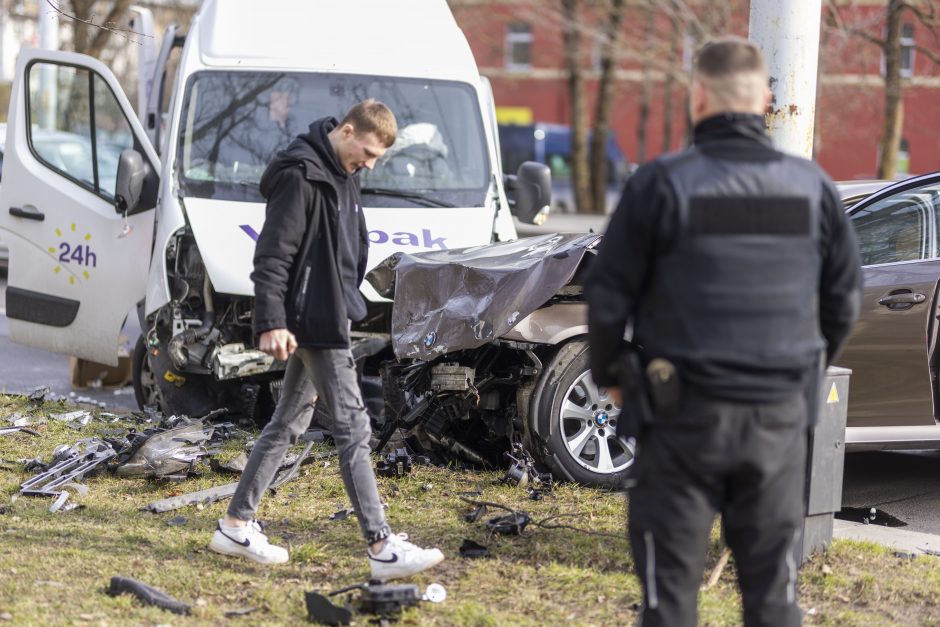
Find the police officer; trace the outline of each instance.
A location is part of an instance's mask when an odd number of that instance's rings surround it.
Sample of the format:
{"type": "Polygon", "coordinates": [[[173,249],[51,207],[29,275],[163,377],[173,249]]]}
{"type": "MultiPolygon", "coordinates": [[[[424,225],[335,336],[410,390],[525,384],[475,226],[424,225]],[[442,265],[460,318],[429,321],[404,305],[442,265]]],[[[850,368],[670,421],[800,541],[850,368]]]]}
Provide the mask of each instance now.
{"type": "Polygon", "coordinates": [[[802,520],[809,404],[822,367],[839,352],[859,312],[860,264],[855,238],[831,180],[812,162],[776,151],[765,132],[763,115],[770,101],[767,72],[760,50],[746,39],[724,38],[705,45],[695,59],[690,103],[695,145],[642,166],[628,181],[586,284],[593,376],[626,409],[635,405],[616,385],[623,369],[621,342],[628,324],[633,326],[632,344],[643,367],[632,375],[646,378],[653,408],[643,430],[634,429],[638,447],[629,502],[629,533],[637,574],[644,590],[641,625],[678,627],[697,624],[697,599],[714,515],[721,514],[726,542],[733,553],[742,593],[745,625],[800,625],[802,616],[796,601],[796,576],[802,520]]]}

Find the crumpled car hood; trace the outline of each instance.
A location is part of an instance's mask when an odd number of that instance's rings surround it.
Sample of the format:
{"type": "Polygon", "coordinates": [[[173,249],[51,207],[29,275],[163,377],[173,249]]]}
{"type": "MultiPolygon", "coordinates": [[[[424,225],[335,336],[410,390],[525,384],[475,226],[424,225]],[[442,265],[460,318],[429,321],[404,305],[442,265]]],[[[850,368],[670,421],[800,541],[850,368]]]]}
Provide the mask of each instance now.
{"type": "Polygon", "coordinates": [[[540,236],[482,246],[416,254],[397,253],[387,258],[368,274],[366,279],[382,297],[394,298],[391,327],[393,350],[398,358],[432,359],[453,351],[479,347],[503,335],[524,318],[544,304],[572,279],[584,257],[602,238],[598,234],[549,234],[540,236]]]}

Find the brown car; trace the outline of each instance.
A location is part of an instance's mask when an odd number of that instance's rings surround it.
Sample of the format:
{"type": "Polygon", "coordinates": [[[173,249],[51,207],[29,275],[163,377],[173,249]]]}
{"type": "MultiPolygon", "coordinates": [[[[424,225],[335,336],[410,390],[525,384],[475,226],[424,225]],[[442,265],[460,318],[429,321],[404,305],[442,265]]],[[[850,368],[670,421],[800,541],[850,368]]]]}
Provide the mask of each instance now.
{"type": "Polygon", "coordinates": [[[837,364],[852,369],[850,388],[846,442],[848,450],[937,447],[940,442],[937,349],[938,284],[940,270],[940,172],[901,181],[872,194],[849,207],[848,211],[858,237],[864,272],[864,293],[860,318],[837,364]]]}

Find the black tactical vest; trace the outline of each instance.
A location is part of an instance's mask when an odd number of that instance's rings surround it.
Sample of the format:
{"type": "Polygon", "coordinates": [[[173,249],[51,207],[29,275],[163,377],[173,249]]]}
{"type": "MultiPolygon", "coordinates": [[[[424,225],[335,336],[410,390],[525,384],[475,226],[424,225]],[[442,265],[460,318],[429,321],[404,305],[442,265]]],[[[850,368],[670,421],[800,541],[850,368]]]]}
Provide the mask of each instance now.
{"type": "Polygon", "coordinates": [[[818,287],[821,265],[819,235],[822,186],[818,171],[810,162],[785,155],[766,161],[733,161],[710,157],[694,148],[663,160],[669,180],[677,196],[678,216],[675,239],[652,264],[652,273],[638,309],[633,338],[649,357],[666,356],[678,361],[721,363],[723,368],[743,372],[802,369],[815,363],[824,344],[818,323],[818,287]]]}

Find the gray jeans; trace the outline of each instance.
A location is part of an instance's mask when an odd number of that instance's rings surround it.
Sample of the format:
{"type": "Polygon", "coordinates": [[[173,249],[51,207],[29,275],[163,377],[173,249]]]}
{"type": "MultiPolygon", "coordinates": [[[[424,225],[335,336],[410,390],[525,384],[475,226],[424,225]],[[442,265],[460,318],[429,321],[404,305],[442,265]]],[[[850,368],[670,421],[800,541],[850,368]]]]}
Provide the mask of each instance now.
{"type": "Polygon", "coordinates": [[[271,420],[264,428],[252,450],[228,510],[230,516],[247,521],[253,518],[263,494],[272,481],[288,450],[308,428],[313,414],[313,407],[318,394],[332,418],[330,428],[339,456],[340,472],[363,533],[370,545],[390,535],[370,458],[371,427],[358,384],[355,364],[349,349],[319,349],[299,348],[288,358],[281,396],[271,420]]]}

